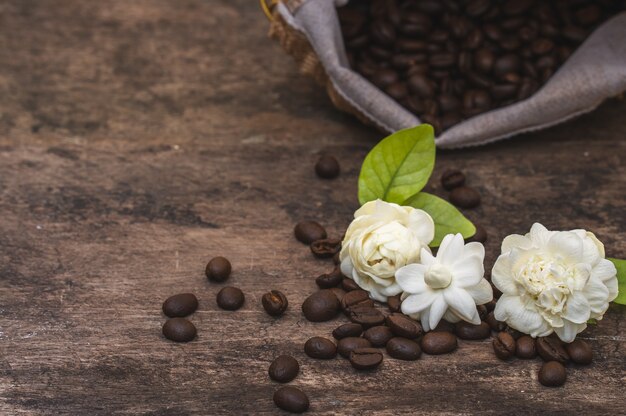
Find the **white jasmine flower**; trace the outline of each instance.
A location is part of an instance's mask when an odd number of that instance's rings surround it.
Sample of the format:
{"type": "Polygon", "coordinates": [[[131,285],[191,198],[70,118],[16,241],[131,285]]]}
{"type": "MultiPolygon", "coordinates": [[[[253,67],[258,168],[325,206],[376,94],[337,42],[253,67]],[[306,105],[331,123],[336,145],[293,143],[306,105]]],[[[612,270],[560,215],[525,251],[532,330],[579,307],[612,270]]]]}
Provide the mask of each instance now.
{"type": "Polygon", "coordinates": [[[447,234],[443,240],[435,258],[428,250],[422,250],[420,264],[410,264],[396,271],[396,281],[403,291],[401,309],[403,313],[420,320],[424,330],[428,331],[435,328],[442,318],[449,322],[457,322],[462,320],[475,324],[481,323],[476,305],[486,304],[493,299],[493,292],[490,284],[484,277],[484,268],[483,264],[485,252],[482,244],[475,242],[465,244],[461,234],[447,234]]]}
{"type": "Polygon", "coordinates": [[[340,255],[342,273],[356,282],[358,286],[367,291],[373,299],[386,303],[387,297],[399,294],[401,290],[395,279],[396,269],[420,260],[420,251],[429,253],[428,244],[434,239],[434,222],[428,213],[422,210],[377,200],[368,202],[354,213],[355,218],[346,231],[340,255]]]}
{"type": "Polygon", "coordinates": [[[548,335],[554,331],[564,343],[573,341],[578,333],[585,329],[587,321],[591,318],[599,320],[608,308],[608,303],[616,298],[618,292],[617,271],[612,262],[605,259],[604,246],[592,233],[584,230],[560,231],[550,231],[536,222],[525,236],[513,234],[505,238],[502,243],[501,254],[495,263],[492,273],[492,282],[503,294],[498,301],[494,313],[496,319],[506,322],[511,327],[535,337],[548,335]]]}

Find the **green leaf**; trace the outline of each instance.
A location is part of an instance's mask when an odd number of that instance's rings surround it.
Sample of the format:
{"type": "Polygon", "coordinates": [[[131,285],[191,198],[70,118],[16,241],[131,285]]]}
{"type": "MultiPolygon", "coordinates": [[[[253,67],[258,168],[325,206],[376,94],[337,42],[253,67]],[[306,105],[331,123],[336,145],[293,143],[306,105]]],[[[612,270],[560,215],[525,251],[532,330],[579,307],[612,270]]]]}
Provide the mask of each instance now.
{"type": "Polygon", "coordinates": [[[434,132],[432,126],[424,123],[416,127],[401,130],[385,138],[374,147],[366,157],[361,168],[358,184],[358,197],[361,204],[377,199],[400,204],[420,191],[428,181],[434,167],[435,153],[434,132]]]}
{"type": "Polygon", "coordinates": [[[407,205],[424,210],[432,217],[435,223],[435,236],[433,240],[430,244],[431,247],[438,247],[445,235],[453,233],[461,233],[465,239],[475,234],[476,230],[475,226],[459,211],[451,204],[444,200],[434,195],[423,192],[421,192],[406,201],[403,205],[407,205]]]}
{"type": "Polygon", "coordinates": [[[593,325],[597,325],[597,320],[593,318],[590,318],[587,322],[587,324],[593,325]]]}
{"type": "Polygon", "coordinates": [[[624,305],[626,305],[626,260],[611,258],[606,258],[614,264],[617,270],[618,288],[618,295],[613,302],[624,305]]]}

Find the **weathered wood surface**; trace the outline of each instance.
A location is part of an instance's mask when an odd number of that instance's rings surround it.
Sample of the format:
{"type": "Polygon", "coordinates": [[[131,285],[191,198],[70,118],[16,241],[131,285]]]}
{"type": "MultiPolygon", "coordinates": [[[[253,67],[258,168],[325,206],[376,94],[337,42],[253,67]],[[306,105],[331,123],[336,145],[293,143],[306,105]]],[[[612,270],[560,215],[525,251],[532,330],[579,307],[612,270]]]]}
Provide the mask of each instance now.
{"type": "MultiPolygon", "coordinates": [[[[317,219],[339,236],[357,206],[356,179],[361,160],[380,135],[335,110],[321,89],[297,73],[291,59],[266,37],[267,22],[252,1],[150,0],[94,2],[14,0],[0,6],[0,414],[276,414],[271,398],[276,386],[265,374],[272,358],[282,353],[294,354],[302,365],[301,375],[292,383],[308,392],[315,414],[486,413],[612,414],[625,409],[626,342],[624,308],[612,307],[605,320],[582,335],[592,343],[597,358],[589,368],[570,368],[565,388],[544,389],[535,380],[540,361],[496,361],[489,342],[462,342],[456,353],[409,363],[388,359],[376,373],[356,373],[345,360],[312,361],[301,350],[308,336],[325,335],[346,318],[316,325],[303,320],[299,304],[315,287],[313,278],[329,268],[292,237],[292,226],[301,219],[317,219]],[[197,341],[182,346],[161,338],[161,302],[181,290],[197,293],[201,308],[192,318],[200,332],[197,341]],[[242,287],[248,298],[242,311],[219,311],[213,299],[220,286],[208,283],[202,273],[207,260],[214,255],[226,255],[235,267],[230,283],[242,287]],[[260,296],[271,287],[285,291],[292,306],[284,318],[272,319],[260,309],[260,296]],[[341,160],[343,172],[337,181],[320,181],[311,168],[319,151],[330,151],[341,160]]],[[[494,145],[439,155],[435,177],[446,167],[460,166],[483,195],[483,206],[467,214],[489,230],[487,264],[490,268],[505,234],[526,231],[535,220],[554,228],[584,227],[596,231],[612,256],[626,257],[625,102],[613,100],[587,116],[561,126],[494,145]]]]}

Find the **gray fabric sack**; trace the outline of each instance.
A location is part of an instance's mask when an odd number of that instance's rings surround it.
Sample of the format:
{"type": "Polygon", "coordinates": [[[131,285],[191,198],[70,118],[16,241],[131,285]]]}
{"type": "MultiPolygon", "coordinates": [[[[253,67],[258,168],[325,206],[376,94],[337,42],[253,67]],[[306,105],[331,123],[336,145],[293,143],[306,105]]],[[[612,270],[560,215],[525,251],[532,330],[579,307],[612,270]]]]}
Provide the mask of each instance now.
{"type": "MultiPolygon", "coordinates": [[[[457,148],[483,144],[510,137],[520,133],[542,129],[565,121],[594,109],[606,99],[626,92],[626,13],[621,13],[606,22],[593,32],[549,80],[544,86],[528,99],[472,117],[443,132],[435,141],[440,148],[457,148]]],[[[363,121],[373,125],[386,132],[391,132],[420,124],[420,120],[348,66],[336,9],[345,4],[346,0],[297,0],[278,3],[273,12],[274,18],[270,34],[279,39],[287,51],[296,58],[302,71],[315,77],[320,83],[325,84],[330,97],[338,108],[354,114],[363,121]]]]}

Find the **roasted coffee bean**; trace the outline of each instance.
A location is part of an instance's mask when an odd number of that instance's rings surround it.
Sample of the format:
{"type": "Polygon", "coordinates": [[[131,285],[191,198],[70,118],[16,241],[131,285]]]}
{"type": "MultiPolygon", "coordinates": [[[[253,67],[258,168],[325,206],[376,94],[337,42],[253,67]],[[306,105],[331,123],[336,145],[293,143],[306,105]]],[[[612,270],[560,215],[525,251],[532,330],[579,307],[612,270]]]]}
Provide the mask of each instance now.
{"type": "Polygon", "coordinates": [[[334,179],[339,175],[340,171],[340,167],[339,163],[336,158],[330,155],[322,155],[318,160],[315,165],[315,171],[318,177],[325,179],[334,179]]]}
{"type": "Polygon", "coordinates": [[[449,197],[451,202],[458,207],[470,209],[476,207],[480,204],[481,198],[479,193],[474,189],[466,186],[462,186],[456,188],[452,190],[449,197]]]}
{"type": "Polygon", "coordinates": [[[447,332],[454,333],[455,329],[454,324],[453,324],[442,319],[439,323],[435,328],[430,331],[433,332],[447,332]]]}
{"type": "Polygon", "coordinates": [[[485,321],[487,317],[488,313],[488,311],[485,305],[478,305],[476,306],[480,319],[483,321],[485,321]]]}
{"type": "Polygon", "coordinates": [[[387,298],[387,303],[388,307],[391,312],[399,312],[401,309],[401,299],[400,295],[394,295],[396,296],[391,296],[387,298]]]}
{"type": "Polygon", "coordinates": [[[354,323],[347,323],[338,327],[333,330],[332,334],[334,338],[339,340],[348,337],[359,337],[363,333],[363,329],[362,325],[354,323]]]}
{"type": "Polygon", "coordinates": [[[544,55],[550,52],[554,49],[555,45],[550,39],[540,38],[533,41],[531,45],[531,50],[534,54],[539,55],[544,55]]]}
{"type": "Polygon", "coordinates": [[[371,347],[371,343],[367,339],[358,337],[346,337],[338,341],[337,348],[338,352],[343,358],[348,358],[351,351],[358,348],[366,348],[371,347]]]}
{"type": "Polygon", "coordinates": [[[426,50],[427,46],[427,42],[420,40],[405,38],[401,38],[396,41],[396,46],[400,51],[407,52],[422,52],[426,50]]]}
{"type": "Polygon", "coordinates": [[[385,326],[375,326],[368,329],[363,333],[363,337],[369,341],[375,347],[384,347],[386,344],[394,335],[390,328],[385,326]]]}
{"type": "Polygon", "coordinates": [[[480,324],[476,325],[463,321],[461,321],[455,324],[455,332],[458,337],[465,340],[479,340],[484,339],[489,337],[491,333],[491,329],[489,325],[485,322],[481,322],[480,324]]]}
{"type": "Polygon", "coordinates": [[[221,289],[216,296],[216,300],[219,307],[223,309],[233,311],[239,309],[244,303],[245,297],[242,291],[238,288],[230,286],[228,286],[221,289]]]}
{"type": "Polygon", "coordinates": [[[339,311],[340,305],[339,301],[335,293],[328,289],[323,289],[312,294],[302,303],[302,311],[306,319],[312,322],[320,322],[327,321],[334,318],[339,311]]]}
{"type": "Polygon", "coordinates": [[[294,234],[297,240],[305,244],[310,244],[316,241],[325,239],[327,236],[326,230],[318,223],[314,221],[302,221],[297,224],[294,229],[294,234]]]}
{"type": "Polygon", "coordinates": [[[597,23],[601,19],[602,15],[602,11],[598,5],[594,4],[589,4],[577,10],[575,14],[577,20],[581,25],[585,26],[589,26],[597,23]]]}
{"type": "Polygon", "coordinates": [[[384,88],[392,84],[397,82],[399,79],[398,74],[395,70],[389,69],[380,69],[373,75],[372,80],[373,83],[380,88],[384,88]]]}
{"type": "Polygon", "coordinates": [[[524,335],[517,339],[516,353],[516,357],[523,359],[534,359],[537,355],[535,344],[535,339],[528,335],[524,335]]]}
{"type": "Polygon", "coordinates": [[[516,342],[511,335],[505,332],[501,332],[493,339],[493,346],[494,352],[497,357],[502,360],[507,360],[513,357],[515,353],[516,349],[516,342]]]}
{"type": "Polygon", "coordinates": [[[434,97],[435,93],[435,84],[424,75],[420,74],[413,74],[408,80],[408,88],[414,93],[418,95],[423,98],[430,98],[434,97]]]}
{"type": "Polygon", "coordinates": [[[465,8],[468,15],[474,18],[477,18],[483,15],[488,11],[491,6],[491,0],[470,0],[467,4],[465,8]]]}
{"type": "Polygon", "coordinates": [[[452,112],[458,110],[461,106],[461,102],[456,96],[449,94],[440,94],[437,100],[437,103],[440,111],[447,113],[452,112]]]}
{"type": "Polygon", "coordinates": [[[500,29],[494,24],[488,24],[483,26],[483,31],[485,34],[489,39],[497,42],[497,41],[501,40],[502,36],[502,33],[500,29]]]}
{"type": "Polygon", "coordinates": [[[582,340],[578,339],[570,343],[565,345],[566,350],[572,362],[579,364],[587,365],[591,363],[593,358],[593,352],[589,344],[582,340]]]}
{"type": "Polygon", "coordinates": [[[421,349],[426,353],[432,355],[446,354],[453,351],[458,347],[457,338],[453,333],[442,331],[435,331],[425,334],[421,341],[421,349]]]}
{"type": "MultiPolygon", "coordinates": [[[[508,326],[507,327],[505,330],[507,332],[516,340],[523,336],[524,336],[524,334],[508,326]]],[[[495,296],[495,292],[494,290],[494,294],[495,296]]]]}
{"type": "Polygon", "coordinates": [[[429,56],[429,65],[433,68],[442,69],[446,69],[452,67],[456,62],[456,57],[453,53],[445,52],[436,53],[429,56]]]}
{"type": "Polygon", "coordinates": [[[566,39],[578,43],[583,41],[587,36],[587,31],[579,27],[574,26],[570,25],[565,27],[561,29],[560,34],[566,39]]]}
{"type": "Polygon", "coordinates": [[[429,41],[435,43],[442,44],[446,43],[449,39],[449,33],[443,30],[434,30],[430,33],[429,37],[429,41]]]}
{"type": "MultiPolygon", "coordinates": [[[[491,301],[484,305],[486,306],[488,311],[492,313],[495,309],[496,303],[497,303],[497,299],[493,299],[491,301]]],[[[488,276],[484,276],[488,279],[491,278],[488,276]]],[[[495,298],[495,292],[494,294],[494,298],[495,298]]],[[[494,317],[495,319],[495,316],[494,317]]]]}
{"type": "Polygon", "coordinates": [[[492,331],[499,332],[503,331],[506,329],[506,325],[504,322],[498,321],[495,317],[493,312],[489,312],[487,316],[486,320],[485,320],[490,327],[492,331]]]}
{"type": "Polygon", "coordinates": [[[347,292],[343,289],[339,287],[335,287],[330,289],[333,292],[337,298],[340,303],[347,292]]]}
{"type": "Polygon", "coordinates": [[[389,327],[396,336],[403,337],[409,339],[415,339],[423,334],[421,324],[413,320],[407,316],[400,313],[393,313],[386,317],[385,320],[386,325],[389,327]]]}
{"type": "MultiPolygon", "coordinates": [[[[518,91],[518,85],[511,83],[504,84],[494,84],[491,88],[491,95],[498,100],[508,99],[516,96],[518,91]]],[[[511,74],[506,74],[509,75],[511,74]]],[[[515,75],[517,74],[512,74],[515,75]]]]}
{"type": "Polygon", "coordinates": [[[320,258],[331,258],[337,253],[341,250],[341,239],[327,238],[325,239],[317,240],[310,244],[310,248],[315,257],[320,258]]]}
{"type": "Polygon", "coordinates": [[[262,305],[265,310],[269,315],[274,316],[280,316],[287,310],[288,306],[288,301],[285,295],[280,291],[276,290],[272,290],[266,293],[262,297],[262,305]]]}
{"type": "Polygon", "coordinates": [[[355,369],[360,370],[369,370],[377,368],[381,364],[383,360],[383,355],[378,349],[374,348],[358,348],[351,351],[349,355],[349,359],[351,364],[355,369]]]}
{"type": "Polygon", "coordinates": [[[506,54],[501,57],[497,58],[494,63],[494,71],[497,76],[502,76],[508,73],[514,73],[519,71],[521,67],[521,62],[518,56],[514,54],[506,54]]]}
{"type": "Polygon", "coordinates": [[[278,389],[273,396],[273,400],[276,406],[281,409],[293,413],[302,413],[308,410],[310,403],[307,395],[298,388],[291,386],[285,386],[278,389]]]}
{"type": "Polygon", "coordinates": [[[347,311],[352,308],[361,307],[373,307],[374,303],[372,299],[369,298],[369,294],[365,291],[360,289],[356,289],[348,292],[342,299],[341,306],[344,311],[347,311]]]}
{"type": "Polygon", "coordinates": [[[287,355],[281,355],[274,360],[271,364],[268,370],[269,377],[273,380],[282,383],[286,383],[294,379],[298,375],[299,371],[299,364],[297,360],[291,356],[287,355]]]}
{"type": "Polygon", "coordinates": [[[473,60],[475,68],[479,71],[483,73],[489,73],[493,67],[495,63],[496,58],[494,54],[491,50],[486,48],[482,48],[477,50],[474,54],[473,60]]]}
{"type": "Polygon", "coordinates": [[[196,336],[197,332],[196,328],[193,323],[184,318],[176,317],[167,320],[162,328],[162,332],[165,337],[170,340],[177,342],[188,342],[193,340],[196,336]]]}
{"type": "Polygon", "coordinates": [[[421,350],[419,344],[415,341],[404,338],[398,337],[394,337],[387,342],[386,347],[387,353],[392,357],[397,359],[410,361],[413,360],[417,360],[421,354],[421,350]]]}
{"type": "Polygon", "coordinates": [[[361,324],[363,327],[368,328],[373,326],[380,325],[384,323],[385,319],[384,315],[378,310],[372,307],[353,307],[349,309],[347,316],[350,320],[355,323],[361,324]]]}
{"type": "Polygon", "coordinates": [[[469,114],[473,114],[475,112],[480,112],[490,108],[491,104],[491,98],[488,93],[484,90],[470,90],[466,91],[463,97],[463,111],[469,114]]]}
{"type": "Polygon", "coordinates": [[[304,346],[304,350],[307,355],[312,358],[321,359],[330,359],[335,357],[337,353],[337,348],[335,344],[330,340],[326,338],[322,337],[313,337],[306,341],[304,346]]]}
{"type": "Polygon", "coordinates": [[[545,361],[557,361],[564,364],[569,360],[569,356],[566,350],[562,345],[562,341],[552,335],[547,337],[541,337],[537,338],[536,342],[536,346],[537,352],[541,358],[545,361]]]}
{"type": "Polygon", "coordinates": [[[544,363],[541,367],[538,374],[538,379],[541,384],[548,387],[555,387],[562,386],[565,382],[567,377],[565,367],[560,362],[556,361],[550,361],[544,363]]]}
{"type": "Polygon", "coordinates": [[[444,189],[449,191],[453,189],[464,185],[466,178],[464,174],[460,170],[452,169],[448,169],[442,174],[441,179],[441,183],[444,189]]]}
{"type": "Polygon", "coordinates": [[[390,85],[385,88],[385,92],[392,98],[397,101],[404,99],[408,94],[408,90],[405,84],[401,82],[397,82],[390,85]]]}
{"type": "Polygon", "coordinates": [[[209,280],[217,282],[223,282],[227,280],[231,273],[231,265],[229,261],[224,257],[218,256],[210,260],[206,267],[205,272],[206,275],[209,280]]]}
{"type": "MultiPolygon", "coordinates": [[[[491,88],[492,82],[492,78],[480,74],[476,72],[469,72],[465,75],[470,84],[475,87],[482,88],[486,89],[478,94],[483,96],[479,97],[479,102],[487,100],[490,98],[484,96],[486,90],[491,88]]],[[[474,97],[477,93],[474,91],[463,91],[463,104],[469,108],[475,106],[474,101],[474,97]]]]}
{"type": "Polygon", "coordinates": [[[462,120],[461,116],[457,113],[445,113],[440,119],[441,129],[446,130],[455,125],[461,122],[462,120]]]}
{"type": "Polygon", "coordinates": [[[392,24],[384,20],[380,19],[373,22],[370,27],[370,31],[373,41],[383,46],[388,46],[392,45],[396,38],[395,30],[392,24]]]}
{"type": "Polygon", "coordinates": [[[476,231],[474,235],[467,239],[467,242],[475,242],[484,243],[487,241],[488,237],[487,230],[486,232],[485,228],[478,224],[475,224],[476,231]]]}
{"type": "Polygon", "coordinates": [[[344,277],[338,265],[333,271],[329,273],[323,274],[317,277],[315,281],[318,286],[323,289],[327,289],[338,286],[341,284],[344,277]]]}
{"type": "Polygon", "coordinates": [[[502,10],[505,15],[519,15],[524,13],[528,10],[533,6],[534,0],[508,0],[503,3],[502,10]]]}
{"type": "Polygon", "coordinates": [[[356,291],[354,290],[359,290],[360,288],[355,281],[349,278],[344,277],[341,284],[343,289],[347,292],[356,291]]]}
{"type": "Polygon", "coordinates": [[[184,293],[180,294],[174,295],[165,300],[162,306],[163,313],[167,316],[172,318],[175,317],[185,317],[195,312],[198,306],[198,301],[195,295],[191,293],[184,293]]]}

